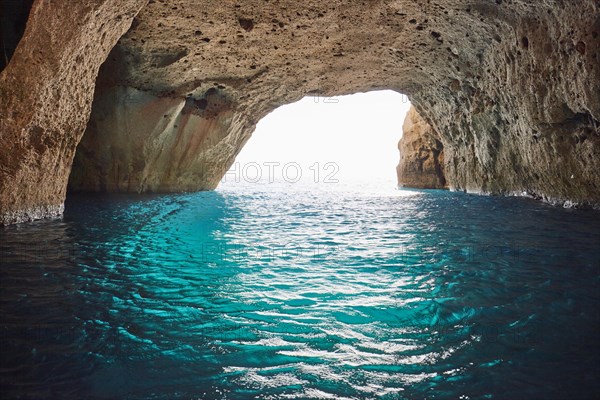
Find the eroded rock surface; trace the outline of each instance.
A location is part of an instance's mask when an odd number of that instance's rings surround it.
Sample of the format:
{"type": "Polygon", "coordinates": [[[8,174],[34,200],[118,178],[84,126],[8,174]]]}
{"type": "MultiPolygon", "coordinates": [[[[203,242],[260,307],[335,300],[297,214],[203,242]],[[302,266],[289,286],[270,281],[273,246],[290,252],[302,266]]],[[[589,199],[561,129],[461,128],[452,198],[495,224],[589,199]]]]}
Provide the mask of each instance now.
{"type": "Polygon", "coordinates": [[[38,1],[33,4],[24,34],[9,64],[0,74],[0,225],[58,215],[62,213],[68,178],[75,149],[84,131],[89,117],[98,69],[120,36],[128,30],[134,17],[147,0],[122,0],[38,1]]]}
{"type": "Polygon", "coordinates": [[[405,187],[429,189],[443,189],[447,187],[444,172],[444,163],[443,146],[439,139],[439,136],[427,122],[420,116],[414,107],[412,107],[407,115],[403,125],[403,136],[399,143],[400,161],[397,169],[399,186],[405,187]]]}
{"type": "Polygon", "coordinates": [[[140,91],[129,87],[115,86],[103,91],[94,104],[94,113],[84,138],[79,146],[70,180],[70,189],[75,191],[130,192],[171,192],[205,190],[215,189],[220,178],[230,168],[226,161],[237,148],[245,130],[239,116],[232,112],[230,100],[219,94],[216,88],[209,89],[202,98],[159,97],[147,91],[140,91]]]}
{"type": "MultiPolygon", "coordinates": [[[[161,191],[194,190],[214,187],[252,132],[257,121],[278,106],[312,93],[328,96],[380,89],[392,89],[409,95],[420,115],[429,123],[444,147],[445,178],[450,189],[499,194],[526,194],[561,203],[600,204],[600,67],[600,6],[597,0],[563,1],[488,0],[419,2],[398,0],[367,1],[245,2],[175,0],[150,2],[136,18],[131,30],[120,40],[101,70],[90,125],[81,146],[71,185],[74,189],[112,191],[161,191]],[[211,93],[227,103],[210,112],[207,107],[211,93]],[[137,104],[121,107],[132,96],[137,104]]],[[[80,61],[89,73],[82,79],[68,56],[54,62],[64,85],[54,85],[54,91],[18,80],[9,85],[6,72],[2,76],[2,87],[11,90],[8,99],[25,98],[9,105],[3,100],[2,124],[7,125],[6,113],[27,109],[48,116],[35,125],[45,132],[55,132],[56,141],[47,142],[55,164],[37,162],[33,129],[28,134],[14,133],[1,139],[11,147],[10,159],[2,160],[2,173],[12,183],[0,191],[4,213],[22,209],[15,198],[27,200],[22,204],[59,205],[61,196],[41,197],[37,194],[40,181],[42,192],[64,193],[64,176],[79,136],[75,133],[87,116],[85,103],[92,90],[88,83],[100,54],[80,61]],[[50,112],[46,102],[58,100],[82,105],[50,112]],[[65,93],[78,82],[75,96],[65,93]],[[36,183],[20,187],[18,180],[36,183]],[[27,91],[26,98],[13,91],[27,91]]],[[[60,51],[69,54],[102,36],[96,29],[74,30],[60,51]]],[[[42,32],[30,31],[23,40],[40,42],[37,46],[45,48],[42,32]]],[[[115,16],[137,1],[121,3],[111,2],[115,16]]],[[[12,75],[27,71],[28,65],[11,62],[12,75]]],[[[103,42],[109,47],[113,36],[103,42]]],[[[58,18],[54,25],[66,23],[58,18]]]]}
{"type": "MultiPolygon", "coordinates": [[[[259,119],[274,108],[309,94],[336,95],[387,87],[407,94],[443,144],[447,184],[453,189],[474,192],[505,194],[515,193],[543,197],[553,201],[597,204],[600,200],[599,162],[600,137],[598,120],[600,116],[598,56],[600,23],[597,1],[561,2],[491,1],[441,1],[425,4],[403,1],[352,2],[346,1],[279,2],[267,5],[255,2],[225,3],[210,0],[196,6],[184,1],[151,4],[139,14],[132,30],[120,41],[101,73],[98,99],[110,94],[113,86],[129,87],[182,103],[187,96],[199,102],[212,87],[229,100],[230,114],[210,117],[225,121],[217,124],[220,133],[233,114],[239,122],[209,146],[219,154],[210,162],[229,166],[259,119]]],[[[168,175],[157,171],[154,176],[163,176],[161,185],[134,185],[135,190],[151,190],[155,187],[193,189],[193,184],[182,176],[198,177],[196,189],[210,187],[207,182],[217,182],[224,170],[188,160],[183,169],[171,166],[168,175]]],[[[81,175],[97,176],[93,180],[112,180],[97,169],[87,169],[81,175]]],[[[156,155],[142,146],[131,150],[146,154],[147,161],[156,155]]],[[[192,157],[176,151],[174,159],[192,157]]],[[[416,186],[429,186],[430,182],[412,182],[416,186]]],[[[178,128],[171,131],[172,137],[179,137],[178,128]]],[[[210,147],[199,146],[200,153],[210,147]]],[[[99,160],[103,153],[91,155],[99,160]]],[[[98,120],[94,110],[91,121],[98,120]]]]}

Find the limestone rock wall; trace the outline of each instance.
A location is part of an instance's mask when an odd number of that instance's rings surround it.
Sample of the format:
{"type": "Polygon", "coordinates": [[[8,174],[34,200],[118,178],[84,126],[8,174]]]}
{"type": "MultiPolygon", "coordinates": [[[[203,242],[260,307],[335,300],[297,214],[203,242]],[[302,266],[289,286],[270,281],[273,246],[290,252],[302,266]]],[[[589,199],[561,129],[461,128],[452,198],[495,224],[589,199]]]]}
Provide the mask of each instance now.
{"type": "Polygon", "coordinates": [[[103,91],[94,104],[94,113],[83,139],[78,147],[69,184],[70,190],[92,192],[168,192],[210,190],[216,187],[220,178],[230,167],[223,160],[237,148],[241,148],[236,141],[244,130],[244,123],[231,111],[229,100],[216,88],[209,88],[202,96],[182,98],[158,97],[150,93],[126,87],[116,86],[103,91]]]}
{"type": "MultiPolygon", "coordinates": [[[[525,194],[559,203],[600,205],[600,67],[600,6],[597,0],[496,0],[442,0],[422,2],[403,0],[352,1],[348,0],[262,1],[171,0],[149,2],[110,54],[97,79],[93,111],[71,181],[72,189],[112,191],[170,191],[212,188],[253,131],[256,121],[277,107],[309,95],[329,96],[389,88],[407,94],[443,145],[445,178],[450,189],[495,194],[525,194]],[[225,103],[208,112],[208,96],[215,94],[225,103]],[[139,105],[119,106],[133,95],[139,105]]],[[[71,161],[89,112],[97,66],[143,1],[95,1],[67,2],[35,2],[24,37],[7,69],[0,74],[2,141],[0,165],[2,215],[25,215],[32,209],[61,206],[71,161]]]]}
{"type": "MultiPolygon", "coordinates": [[[[449,54],[458,61],[447,74],[448,82],[443,88],[427,87],[413,100],[419,111],[440,135],[445,151],[445,174],[451,189],[480,193],[527,195],[557,204],[600,205],[600,150],[600,3],[596,1],[547,1],[533,2],[505,1],[497,9],[496,18],[490,20],[497,29],[489,31],[490,47],[478,50],[476,64],[461,62],[465,50],[450,46],[449,54]]],[[[475,5],[469,9],[472,15],[492,6],[475,5]]]]}
{"type": "Polygon", "coordinates": [[[46,1],[37,0],[33,4],[24,34],[8,65],[0,74],[0,225],[62,214],[67,182],[75,149],[83,133],[89,117],[98,69],[120,36],[128,30],[133,18],[147,0],[84,0],[76,2],[66,0],[46,1]]]}
{"type": "Polygon", "coordinates": [[[412,107],[407,115],[403,125],[403,136],[399,143],[400,161],[397,169],[399,186],[406,187],[428,189],[443,189],[447,187],[444,171],[444,153],[443,146],[439,139],[439,136],[433,129],[418,113],[414,107],[412,107]]]}
{"type": "MultiPolygon", "coordinates": [[[[279,2],[267,5],[250,1],[233,5],[209,0],[194,8],[188,2],[152,3],[139,14],[132,30],[121,39],[101,73],[98,97],[109,95],[113,86],[131,87],[180,102],[189,97],[196,98],[211,85],[228,96],[231,112],[244,128],[232,130],[215,163],[228,166],[248,138],[259,118],[278,106],[311,94],[334,95],[388,88],[408,94],[421,115],[429,123],[445,151],[430,166],[444,163],[446,185],[455,190],[496,194],[524,194],[559,203],[600,204],[600,181],[595,171],[600,168],[598,119],[600,113],[598,56],[600,26],[598,1],[586,0],[575,2],[547,0],[534,3],[527,1],[444,1],[422,4],[405,1],[379,1],[363,3],[344,1],[279,2]]],[[[198,188],[206,188],[205,181],[217,182],[223,169],[210,169],[197,164],[198,188]]],[[[422,173],[420,182],[413,173],[410,185],[421,187],[443,186],[441,177],[422,173]]],[[[178,188],[165,178],[163,187],[178,188]]],[[[98,170],[88,170],[83,175],[98,175],[98,170]]],[[[190,173],[181,168],[174,176],[190,173]]]]}

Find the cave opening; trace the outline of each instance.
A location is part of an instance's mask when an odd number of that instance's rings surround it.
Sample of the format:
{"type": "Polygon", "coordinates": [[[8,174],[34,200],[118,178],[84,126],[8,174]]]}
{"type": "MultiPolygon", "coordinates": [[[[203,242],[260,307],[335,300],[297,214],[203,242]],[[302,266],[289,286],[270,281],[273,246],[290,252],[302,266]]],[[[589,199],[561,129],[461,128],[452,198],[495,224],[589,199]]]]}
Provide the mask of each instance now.
{"type": "Polygon", "coordinates": [[[585,207],[600,209],[600,80],[597,75],[599,0],[526,2],[522,0],[420,1],[403,0],[282,2],[185,0],[32,1],[5,0],[0,8],[0,226],[0,240],[0,324],[2,336],[0,391],[7,398],[30,398],[52,393],[53,398],[429,398],[596,398],[600,390],[597,337],[600,245],[600,213],[585,207]],[[63,202],[70,173],[70,189],[95,194],[63,202]],[[396,190],[396,174],[400,186],[448,190],[396,190]],[[382,89],[410,94],[411,108],[403,96],[382,89]],[[5,12],[10,4],[24,13],[5,12]],[[126,193],[122,196],[102,196],[95,193],[126,193]]]}
{"type": "MultiPolygon", "coordinates": [[[[313,189],[361,187],[373,191],[396,189],[400,184],[399,143],[411,104],[408,96],[393,90],[376,90],[332,97],[311,93],[297,101],[283,105],[266,114],[256,125],[256,129],[238,123],[225,87],[219,85],[195,90],[184,98],[165,98],[132,88],[117,87],[103,90],[94,100],[90,121],[75,154],[67,193],[163,193],[194,192],[217,189],[224,190],[239,190],[245,185],[284,184],[313,189]],[[230,155],[221,157],[223,149],[230,155]]],[[[428,143],[416,143],[426,150],[423,156],[419,150],[404,149],[417,159],[407,163],[421,176],[425,160],[437,154],[427,148],[428,143]]]]}
{"type": "Polygon", "coordinates": [[[281,185],[304,188],[361,187],[373,190],[396,188],[397,184],[396,167],[399,159],[398,142],[402,135],[402,125],[411,105],[407,96],[391,90],[382,90],[335,97],[309,96],[296,102],[279,107],[261,119],[252,135],[221,180],[217,190],[234,190],[253,185],[265,187],[281,185]]]}

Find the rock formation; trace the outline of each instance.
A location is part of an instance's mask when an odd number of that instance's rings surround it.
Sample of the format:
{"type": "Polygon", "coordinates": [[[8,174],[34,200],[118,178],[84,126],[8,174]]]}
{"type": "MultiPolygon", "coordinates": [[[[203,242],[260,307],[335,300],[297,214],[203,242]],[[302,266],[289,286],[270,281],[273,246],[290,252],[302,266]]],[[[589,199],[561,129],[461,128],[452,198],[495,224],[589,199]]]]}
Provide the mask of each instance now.
{"type": "Polygon", "coordinates": [[[90,112],[98,69],[116,42],[129,28],[134,17],[147,0],[125,0],[39,1],[33,3],[24,34],[8,65],[0,74],[0,225],[62,214],[68,179],[75,149],[84,131],[90,112]]]}
{"type": "Polygon", "coordinates": [[[439,135],[433,131],[431,127],[418,113],[414,107],[412,107],[406,117],[403,127],[403,136],[399,143],[400,158],[400,162],[397,168],[399,186],[405,187],[429,189],[442,189],[446,188],[446,180],[444,174],[444,165],[443,146],[439,139],[439,135]]]}
{"type": "Polygon", "coordinates": [[[169,192],[207,190],[214,189],[229,167],[228,159],[240,149],[244,136],[245,128],[239,116],[232,112],[230,100],[216,88],[209,88],[202,98],[161,96],[129,87],[114,86],[102,90],[95,100],[93,115],[76,156],[69,186],[73,191],[132,192],[169,192]]]}
{"type": "MultiPolygon", "coordinates": [[[[114,191],[171,191],[212,189],[253,131],[258,120],[277,107],[309,95],[331,96],[386,88],[406,93],[443,146],[445,178],[450,189],[495,194],[525,194],[560,203],[600,205],[600,55],[600,6],[597,0],[545,0],[533,3],[525,0],[442,0],[423,2],[392,0],[357,2],[346,0],[317,1],[245,2],[175,0],[149,2],[110,54],[97,79],[93,111],[79,150],[70,185],[75,190],[114,191]]],[[[7,68],[0,74],[1,104],[0,212],[5,223],[21,219],[32,210],[58,210],[64,198],[67,173],[88,116],[97,67],[143,1],[101,1],[36,1],[24,36],[7,68]],[[70,13],[60,12],[68,5],[70,13]]]]}

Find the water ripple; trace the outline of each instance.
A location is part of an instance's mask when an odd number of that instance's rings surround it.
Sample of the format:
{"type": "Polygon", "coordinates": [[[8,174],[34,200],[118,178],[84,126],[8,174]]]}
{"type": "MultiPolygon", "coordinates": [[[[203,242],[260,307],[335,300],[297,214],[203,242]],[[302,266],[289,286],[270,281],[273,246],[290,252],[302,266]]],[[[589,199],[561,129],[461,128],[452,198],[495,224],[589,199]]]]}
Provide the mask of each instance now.
{"type": "Polygon", "coordinates": [[[2,316],[1,388],[4,398],[327,399],[508,398],[594,398],[598,391],[599,327],[600,215],[593,212],[557,209],[526,200],[481,197],[437,191],[376,193],[279,191],[242,193],[227,191],[173,196],[72,198],[63,219],[0,229],[0,304],[2,316]]]}

